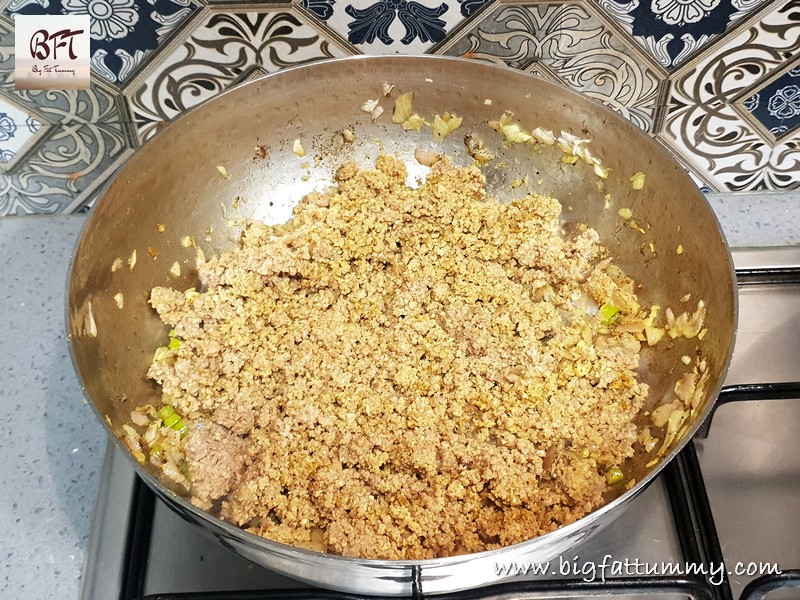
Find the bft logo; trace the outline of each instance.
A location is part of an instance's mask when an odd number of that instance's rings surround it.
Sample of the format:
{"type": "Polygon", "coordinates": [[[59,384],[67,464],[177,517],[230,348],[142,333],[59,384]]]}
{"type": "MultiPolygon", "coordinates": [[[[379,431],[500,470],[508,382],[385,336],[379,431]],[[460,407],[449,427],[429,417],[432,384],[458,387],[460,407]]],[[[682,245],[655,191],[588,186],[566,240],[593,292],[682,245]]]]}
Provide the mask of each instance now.
{"type": "MultiPolygon", "coordinates": [[[[33,34],[30,43],[30,51],[31,57],[41,60],[46,60],[50,58],[54,60],[58,60],[59,49],[66,49],[66,53],[70,60],[76,60],[78,57],[74,50],[74,37],[85,32],[83,29],[72,31],[74,30],[65,29],[51,33],[44,29],[40,29],[33,34]]],[[[63,51],[62,52],[62,58],[66,58],[63,51]]]]}
{"type": "Polygon", "coordinates": [[[88,89],[90,81],[90,19],[88,15],[15,15],[15,89],[88,89]]]}

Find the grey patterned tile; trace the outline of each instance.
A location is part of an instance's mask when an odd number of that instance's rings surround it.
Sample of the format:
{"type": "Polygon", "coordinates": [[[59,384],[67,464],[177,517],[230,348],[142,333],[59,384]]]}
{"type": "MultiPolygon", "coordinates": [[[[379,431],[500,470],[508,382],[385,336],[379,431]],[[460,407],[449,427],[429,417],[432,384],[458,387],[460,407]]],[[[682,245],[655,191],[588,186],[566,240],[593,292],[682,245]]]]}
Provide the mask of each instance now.
{"type": "Polygon", "coordinates": [[[285,67],[346,55],[348,51],[334,40],[329,39],[294,9],[283,5],[253,4],[249,8],[232,10],[215,6],[207,6],[171,45],[167,47],[125,91],[135,123],[138,139],[144,141],[154,134],[159,127],[182,112],[239,82],[256,68],[268,74],[285,67]]]}
{"type": "Polygon", "coordinates": [[[568,86],[608,105],[646,131],[652,131],[659,87],[663,78],[629,41],[619,36],[605,22],[595,6],[578,3],[543,3],[507,4],[503,3],[486,12],[484,18],[467,29],[440,50],[444,54],[482,59],[527,71],[543,69],[568,86]]]}
{"type": "Polygon", "coordinates": [[[0,96],[0,173],[12,168],[19,160],[23,159],[26,153],[44,132],[45,128],[41,118],[17,104],[10,99],[0,96]]]}
{"type": "Polygon", "coordinates": [[[800,185],[800,142],[791,136],[777,140],[761,127],[756,127],[734,100],[762,81],[766,82],[800,52],[800,4],[795,0],[781,0],[770,3],[770,10],[756,22],[726,38],[710,52],[702,55],[680,67],[676,72],[671,85],[665,124],[658,137],[686,159],[691,168],[709,181],[714,189],[721,191],[741,191],[763,189],[797,189],[800,185]]]}
{"type": "Polygon", "coordinates": [[[16,165],[0,178],[0,215],[65,212],[72,212],[88,201],[116,167],[131,151],[123,125],[118,123],[83,124],[74,123],[66,125],[52,125],[47,127],[41,139],[27,156],[24,162],[16,165]]]}

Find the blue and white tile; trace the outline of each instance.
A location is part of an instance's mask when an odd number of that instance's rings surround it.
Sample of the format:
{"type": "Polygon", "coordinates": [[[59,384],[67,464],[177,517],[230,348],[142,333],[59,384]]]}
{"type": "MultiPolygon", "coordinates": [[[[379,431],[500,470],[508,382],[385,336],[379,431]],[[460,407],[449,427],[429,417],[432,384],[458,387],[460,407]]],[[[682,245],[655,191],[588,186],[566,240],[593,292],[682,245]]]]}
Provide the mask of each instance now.
{"type": "Polygon", "coordinates": [[[598,0],[601,8],[632,36],[665,69],[672,70],[699,52],[710,42],[726,32],[729,28],[769,1],[765,0],[598,0]]]}
{"type": "Polygon", "coordinates": [[[647,132],[653,130],[658,91],[663,79],[648,59],[630,42],[606,26],[591,3],[537,3],[533,4],[500,4],[489,9],[481,20],[470,25],[447,43],[440,51],[444,54],[469,57],[504,64],[527,72],[540,65],[569,87],[606,104],[647,132]]]}
{"type": "Polygon", "coordinates": [[[12,0],[5,9],[5,15],[12,16],[18,14],[32,15],[43,14],[89,14],[91,22],[91,66],[93,75],[101,77],[113,85],[119,88],[138,71],[153,53],[166,42],[178,27],[200,8],[195,0],[148,0],[141,2],[134,0],[12,0]]]}
{"type": "Polygon", "coordinates": [[[125,93],[134,119],[139,140],[144,141],[154,134],[160,126],[186,110],[239,82],[256,68],[270,74],[282,68],[347,55],[350,51],[334,39],[329,39],[304,17],[285,5],[252,5],[247,9],[232,10],[224,6],[208,6],[180,34],[128,87],[125,93]]]}
{"type": "Polygon", "coordinates": [[[362,52],[368,54],[418,54],[425,53],[444,41],[449,33],[491,0],[375,0],[300,0],[299,4],[362,52]]]}
{"type": "Polygon", "coordinates": [[[43,123],[24,109],[7,98],[0,96],[0,172],[9,171],[17,161],[23,158],[26,152],[43,133],[46,128],[43,123]]]}
{"type": "MultiPolygon", "coordinates": [[[[696,172],[704,174],[716,191],[784,190],[800,188],[800,149],[792,136],[776,139],[755,126],[734,100],[760,81],[770,81],[772,76],[788,66],[788,61],[800,53],[800,4],[795,0],[782,0],[770,3],[770,11],[762,15],[760,20],[730,36],[726,36],[714,49],[676,70],[667,100],[667,115],[658,137],[684,158],[696,172]]],[[[793,106],[794,96],[789,94],[789,107],[793,106]]],[[[783,97],[775,106],[788,99],[783,97]]]]}
{"type": "Polygon", "coordinates": [[[800,60],[797,67],[792,68],[754,92],[742,101],[742,107],[775,138],[779,139],[797,134],[800,129],[800,60]]]}

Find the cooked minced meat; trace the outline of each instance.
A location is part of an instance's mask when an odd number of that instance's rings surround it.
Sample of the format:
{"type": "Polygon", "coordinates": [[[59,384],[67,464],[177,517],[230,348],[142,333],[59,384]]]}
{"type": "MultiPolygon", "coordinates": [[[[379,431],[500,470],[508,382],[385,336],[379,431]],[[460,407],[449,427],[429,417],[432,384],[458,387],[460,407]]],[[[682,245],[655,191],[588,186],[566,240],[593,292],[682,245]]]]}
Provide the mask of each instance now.
{"type": "Polygon", "coordinates": [[[216,423],[201,420],[194,424],[192,431],[184,446],[186,460],[191,469],[192,492],[195,498],[204,502],[215,500],[229,493],[238,482],[247,464],[249,445],[235,433],[216,423]]]}
{"type": "Polygon", "coordinates": [[[639,310],[631,281],[605,260],[595,230],[581,226],[573,237],[562,236],[559,201],[535,194],[505,204],[486,197],[481,170],[439,161],[419,189],[407,187],[405,164],[384,154],[370,170],[347,164],[339,169],[334,189],[305,196],[286,225],[248,224],[238,249],[209,260],[199,271],[208,291],[198,294],[155,288],[150,302],[183,342],[153,363],[148,375],[162,385],[165,396],[182,415],[200,414],[217,425],[202,443],[219,447],[186,453],[194,501],[202,506],[225,493],[220,516],[259,535],[282,542],[350,556],[389,559],[419,559],[485,550],[526,540],[575,521],[602,503],[608,469],[632,456],[637,433],[633,420],[646,398],[647,386],[636,380],[640,344],[633,335],[602,325],[594,304],[611,300],[631,316],[639,310]],[[246,470],[231,455],[246,456],[246,470]]]}

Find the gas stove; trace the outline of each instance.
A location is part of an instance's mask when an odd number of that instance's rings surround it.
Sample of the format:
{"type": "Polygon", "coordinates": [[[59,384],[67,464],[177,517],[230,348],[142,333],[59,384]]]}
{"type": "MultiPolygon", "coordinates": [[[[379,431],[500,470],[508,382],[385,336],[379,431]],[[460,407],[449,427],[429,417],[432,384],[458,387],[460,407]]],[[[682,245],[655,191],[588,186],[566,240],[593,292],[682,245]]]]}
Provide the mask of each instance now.
{"type": "MultiPolygon", "coordinates": [[[[446,595],[451,600],[487,598],[581,598],[594,596],[716,599],[800,598],[800,456],[796,445],[800,431],[800,247],[733,251],[739,287],[739,324],[733,360],[714,412],[687,447],[636,500],[607,528],[546,565],[498,565],[498,584],[446,595]]],[[[355,600],[356,596],[310,587],[249,563],[176,515],[137,477],[128,461],[114,445],[109,443],[83,577],[80,600],[295,600],[308,599],[355,600]]],[[[411,596],[420,600],[427,592],[415,584],[411,596]]]]}

